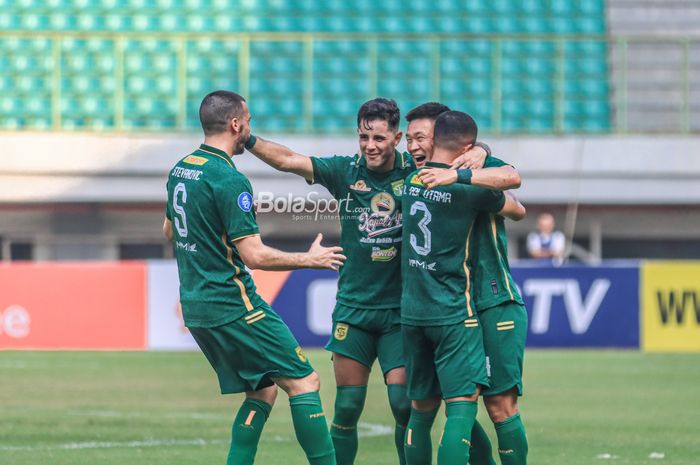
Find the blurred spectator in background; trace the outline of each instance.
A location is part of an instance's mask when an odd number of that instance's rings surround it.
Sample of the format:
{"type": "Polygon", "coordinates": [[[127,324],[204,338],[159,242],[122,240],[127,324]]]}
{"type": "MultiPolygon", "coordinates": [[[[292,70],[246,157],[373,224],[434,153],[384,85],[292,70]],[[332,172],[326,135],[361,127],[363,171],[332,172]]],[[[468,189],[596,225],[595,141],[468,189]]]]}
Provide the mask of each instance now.
{"type": "Polygon", "coordinates": [[[552,263],[559,266],[562,263],[565,251],[565,235],[560,231],[555,230],[555,221],[553,215],[549,213],[543,213],[538,216],[537,223],[537,230],[530,233],[527,238],[527,247],[528,253],[531,258],[552,263]]]}

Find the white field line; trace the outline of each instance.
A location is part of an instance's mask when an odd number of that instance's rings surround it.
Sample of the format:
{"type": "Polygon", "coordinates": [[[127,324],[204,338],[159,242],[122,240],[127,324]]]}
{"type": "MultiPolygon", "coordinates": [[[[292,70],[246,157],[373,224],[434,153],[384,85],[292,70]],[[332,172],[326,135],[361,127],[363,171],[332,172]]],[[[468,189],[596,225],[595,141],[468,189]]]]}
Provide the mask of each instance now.
{"type": "MultiPolygon", "coordinates": [[[[29,446],[0,445],[0,451],[38,451],[61,450],[105,449],[122,448],[133,448],[187,446],[202,446],[228,444],[230,440],[209,440],[199,438],[190,440],[174,439],[151,439],[136,441],[124,441],[120,442],[102,441],[75,442],[51,445],[29,446]]],[[[393,434],[395,428],[385,425],[360,422],[358,425],[358,432],[360,437],[375,437],[393,434]]],[[[261,440],[262,443],[269,442],[290,442],[293,440],[291,436],[283,436],[279,435],[267,436],[263,433],[261,440]]]]}

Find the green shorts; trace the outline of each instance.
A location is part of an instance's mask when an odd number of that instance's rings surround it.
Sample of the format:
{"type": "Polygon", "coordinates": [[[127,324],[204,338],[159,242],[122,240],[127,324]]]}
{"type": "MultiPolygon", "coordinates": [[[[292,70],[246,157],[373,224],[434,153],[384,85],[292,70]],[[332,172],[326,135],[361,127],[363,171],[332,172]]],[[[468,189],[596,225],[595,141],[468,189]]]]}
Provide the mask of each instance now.
{"type": "Polygon", "coordinates": [[[413,326],[404,324],[401,329],[407,357],[407,385],[408,397],[412,400],[422,400],[437,397],[447,399],[475,394],[477,385],[488,386],[488,381],[481,329],[476,318],[455,324],[442,326],[413,326]]]}
{"type": "Polygon", "coordinates": [[[302,378],[314,372],[301,348],[287,326],[271,307],[264,305],[258,307],[244,316],[224,325],[212,328],[189,328],[193,337],[217,374],[222,394],[260,390],[273,384],[272,378],[281,377],[302,378]]]}
{"type": "Polygon", "coordinates": [[[485,350],[490,383],[490,388],[484,390],[482,394],[486,396],[500,394],[506,392],[516,386],[519,396],[523,393],[522,378],[524,353],[528,324],[528,316],[524,306],[514,302],[507,302],[486,310],[478,314],[482,327],[485,350]]]}
{"type": "Polygon", "coordinates": [[[355,309],[338,304],[333,313],[333,332],[325,348],[330,351],[355,360],[371,369],[375,359],[378,359],[382,373],[385,374],[393,369],[405,366],[405,360],[401,335],[400,309],[374,310],[355,309]]]}

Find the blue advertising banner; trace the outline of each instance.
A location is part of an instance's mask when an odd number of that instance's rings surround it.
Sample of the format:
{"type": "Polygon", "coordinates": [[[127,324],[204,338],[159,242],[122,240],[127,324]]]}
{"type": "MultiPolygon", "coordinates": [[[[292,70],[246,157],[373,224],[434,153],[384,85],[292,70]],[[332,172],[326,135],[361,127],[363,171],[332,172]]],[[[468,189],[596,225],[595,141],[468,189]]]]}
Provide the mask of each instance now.
{"type": "Polygon", "coordinates": [[[580,266],[554,267],[514,267],[512,273],[519,286],[528,311],[529,325],[527,345],[533,347],[621,347],[638,348],[640,328],[639,277],[639,264],[631,266],[600,266],[596,267],[580,266]]]}
{"type": "MultiPolygon", "coordinates": [[[[526,304],[529,316],[528,347],[605,347],[638,348],[640,328],[639,275],[639,264],[627,264],[620,266],[605,265],[596,267],[580,266],[552,267],[532,266],[516,266],[512,271],[526,304]]],[[[331,330],[331,316],[335,301],[337,274],[329,271],[303,270],[291,273],[274,300],[273,305],[303,346],[323,346],[328,340],[331,330]]]]}

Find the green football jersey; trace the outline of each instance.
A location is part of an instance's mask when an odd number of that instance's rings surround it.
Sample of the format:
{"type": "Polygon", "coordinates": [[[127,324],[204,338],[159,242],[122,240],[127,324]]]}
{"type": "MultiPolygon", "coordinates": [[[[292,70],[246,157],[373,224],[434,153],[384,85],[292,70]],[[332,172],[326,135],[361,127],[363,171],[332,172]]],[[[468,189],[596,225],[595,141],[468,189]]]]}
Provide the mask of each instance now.
{"type": "MultiPolygon", "coordinates": [[[[505,202],[504,193],[473,186],[457,184],[427,190],[416,176],[417,170],[406,179],[402,203],[404,213],[402,266],[403,288],[401,304],[401,320],[403,324],[429,326],[454,324],[476,315],[470,294],[470,271],[467,266],[470,248],[469,243],[474,222],[480,211],[491,213],[500,212],[505,202]]],[[[428,162],[425,167],[449,168],[448,165],[428,162]]]]}
{"type": "Polygon", "coordinates": [[[203,144],[196,151],[180,160],[171,171],[167,183],[168,199],[166,215],[173,225],[173,245],[178,267],[180,286],[180,299],[185,325],[192,327],[213,327],[230,322],[261,305],[265,302],[258,296],[254,283],[241,258],[234,241],[249,236],[259,234],[253,206],[252,188],[247,178],[236,169],[230,157],[221,150],[203,144]]]}
{"type": "Polygon", "coordinates": [[[396,151],[395,164],[391,171],[380,173],[367,169],[365,158],[360,155],[350,156],[312,157],[314,182],[325,186],[339,203],[338,211],[341,227],[340,243],[347,258],[339,273],[337,302],[348,307],[367,309],[390,309],[399,307],[401,298],[401,282],[400,271],[402,215],[401,210],[401,197],[404,179],[415,167],[411,155],[396,151]]]}
{"type": "MultiPolygon", "coordinates": [[[[485,213],[480,213],[475,222],[471,240],[468,267],[472,271],[471,279],[472,298],[478,313],[506,302],[512,301],[524,304],[518,288],[511,274],[508,260],[507,243],[507,235],[503,216],[485,213]]],[[[488,157],[483,168],[504,166],[508,164],[497,158],[488,157]]]]}

